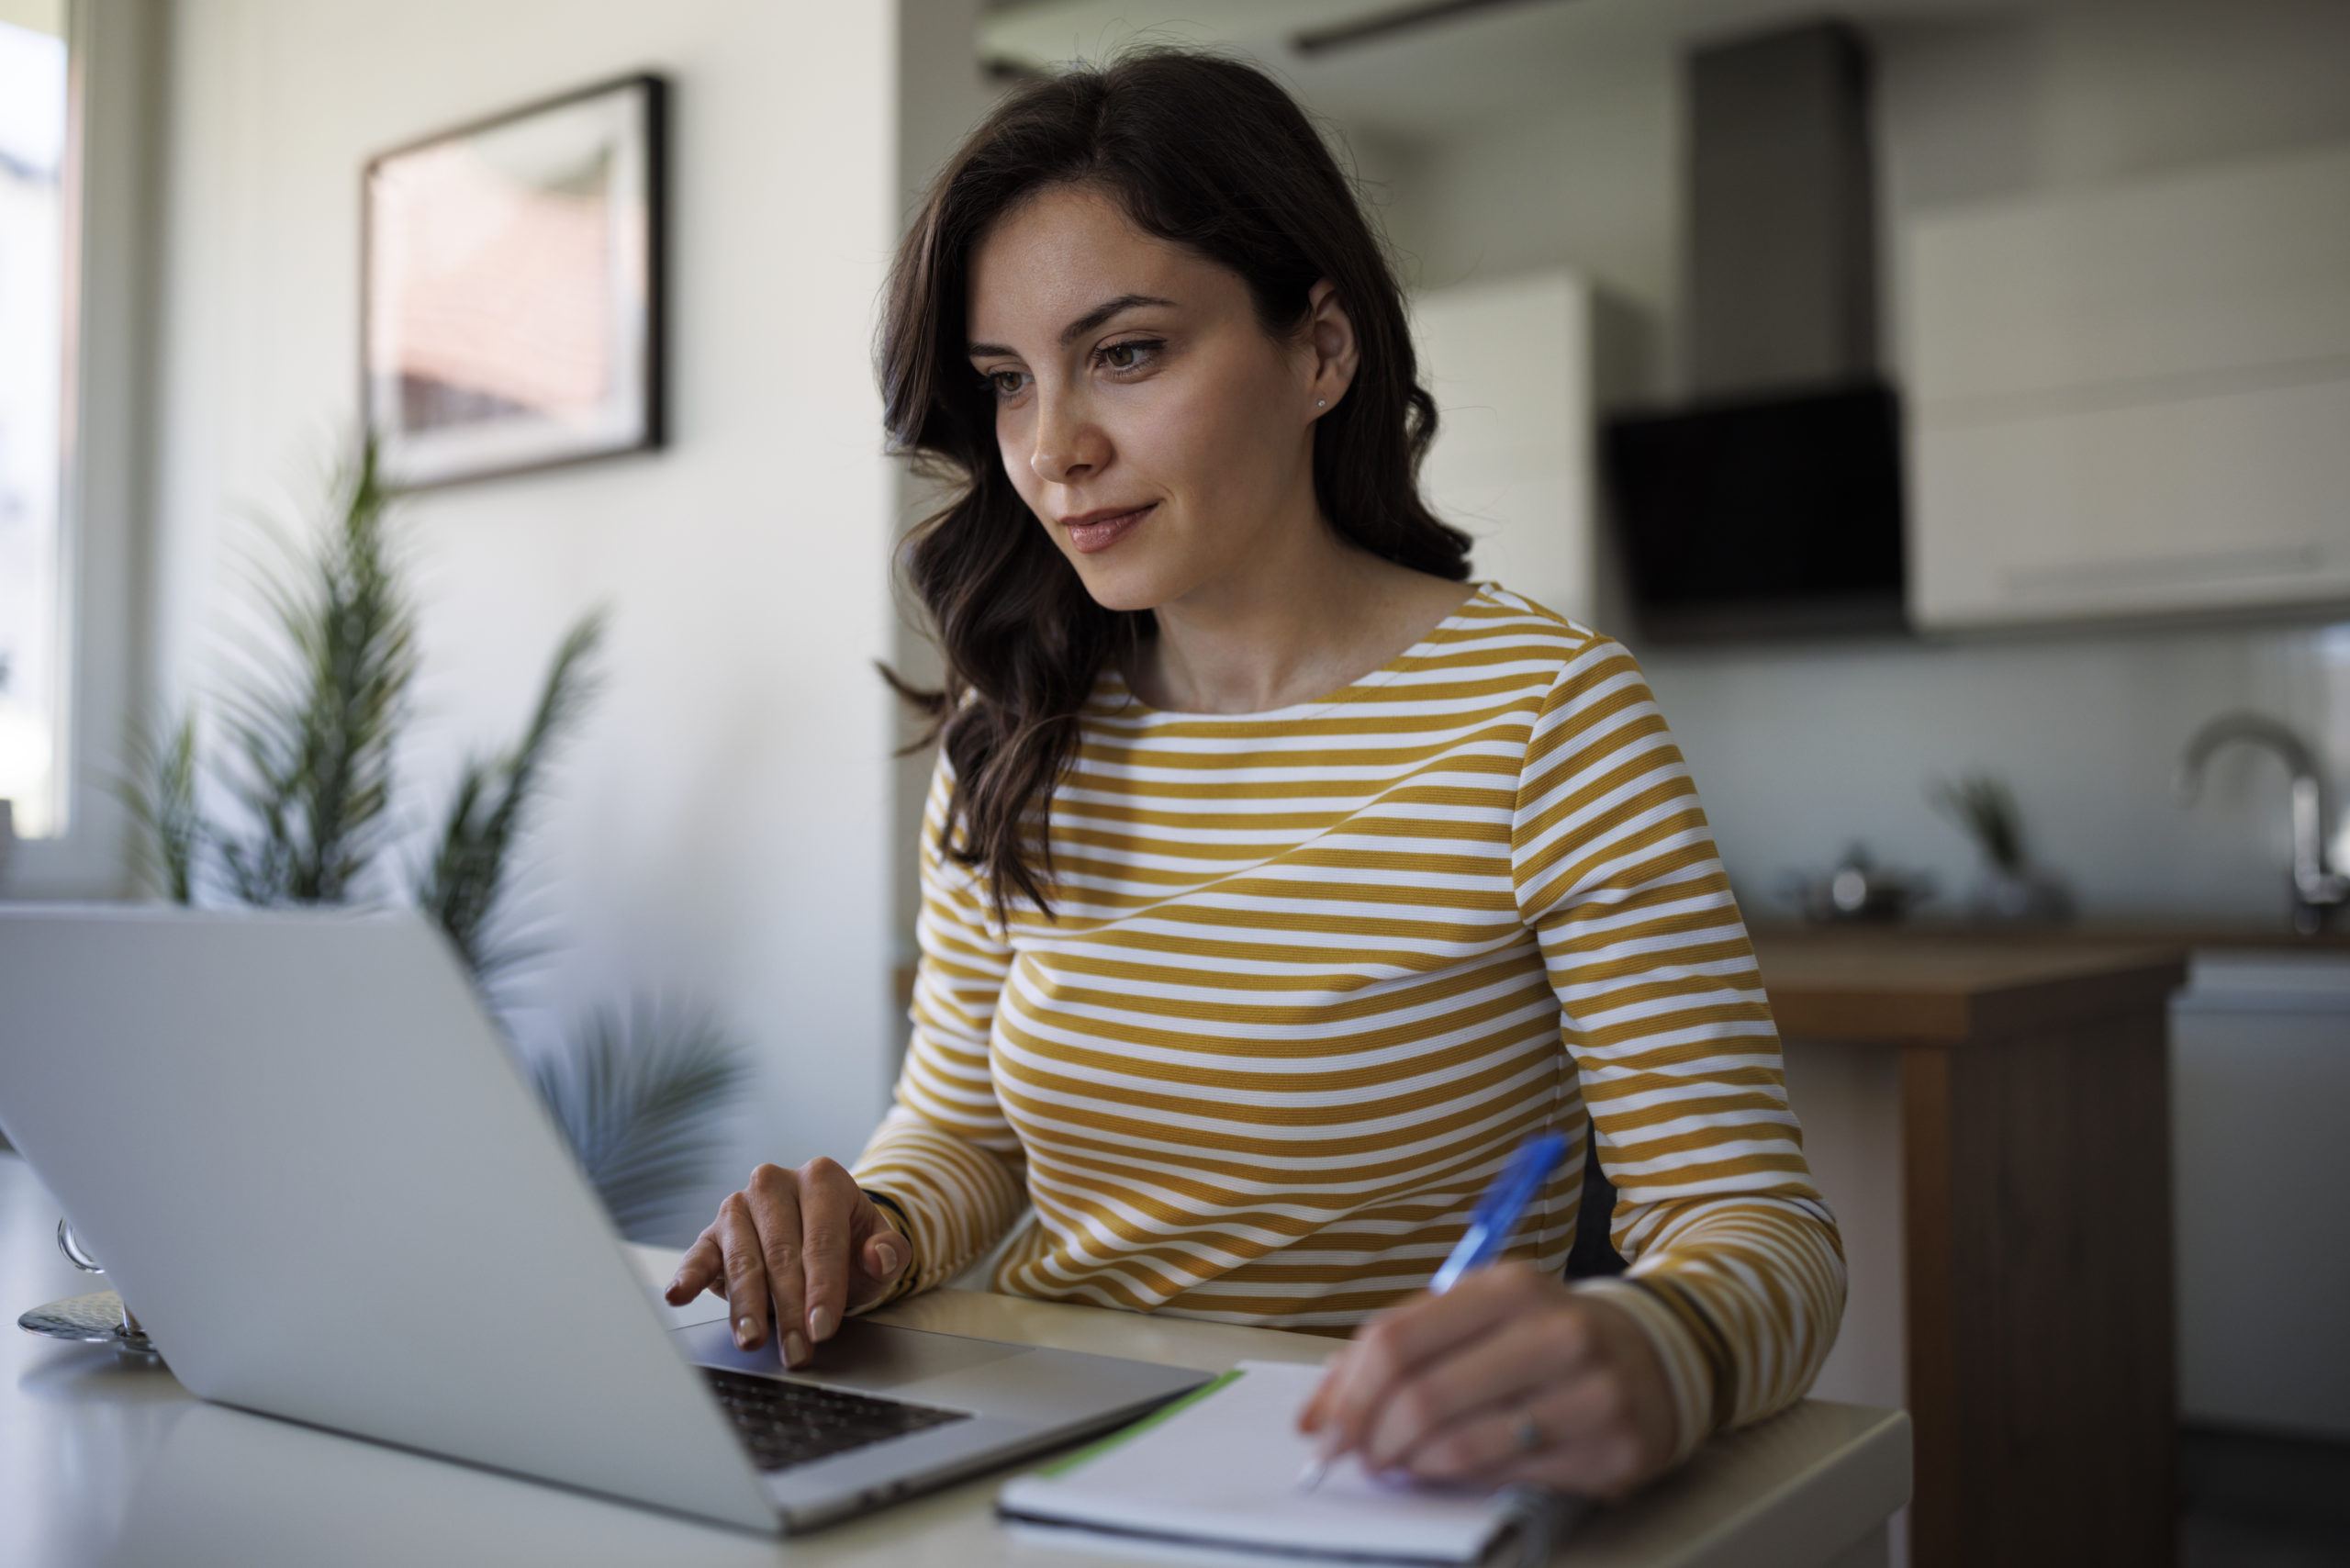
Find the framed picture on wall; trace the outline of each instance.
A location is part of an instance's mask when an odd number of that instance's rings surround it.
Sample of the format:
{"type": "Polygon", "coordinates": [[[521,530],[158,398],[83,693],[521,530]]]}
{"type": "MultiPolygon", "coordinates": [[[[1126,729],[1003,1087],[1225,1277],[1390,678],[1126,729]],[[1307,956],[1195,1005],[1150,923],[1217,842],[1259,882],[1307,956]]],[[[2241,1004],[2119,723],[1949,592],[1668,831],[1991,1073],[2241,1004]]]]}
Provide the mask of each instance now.
{"type": "Polygon", "coordinates": [[[565,95],[428,138],[374,157],[364,173],[362,407],[384,482],[397,488],[422,487],[657,447],[665,441],[664,334],[666,82],[645,73],[565,95]]]}

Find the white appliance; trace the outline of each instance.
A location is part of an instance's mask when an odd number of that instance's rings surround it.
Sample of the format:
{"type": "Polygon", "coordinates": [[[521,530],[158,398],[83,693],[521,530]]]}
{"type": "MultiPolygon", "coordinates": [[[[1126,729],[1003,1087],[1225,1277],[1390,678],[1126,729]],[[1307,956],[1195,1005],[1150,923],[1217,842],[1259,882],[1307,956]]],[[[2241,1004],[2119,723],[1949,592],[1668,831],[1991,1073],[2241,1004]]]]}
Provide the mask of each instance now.
{"type": "Polygon", "coordinates": [[[2350,1099],[2350,956],[2202,951],[2192,958],[2189,987],[2173,1002],[2173,1115],[2182,1415],[2189,1420],[2288,1434],[2350,1440],[2350,1140],[2343,1131],[2350,1099]]]}

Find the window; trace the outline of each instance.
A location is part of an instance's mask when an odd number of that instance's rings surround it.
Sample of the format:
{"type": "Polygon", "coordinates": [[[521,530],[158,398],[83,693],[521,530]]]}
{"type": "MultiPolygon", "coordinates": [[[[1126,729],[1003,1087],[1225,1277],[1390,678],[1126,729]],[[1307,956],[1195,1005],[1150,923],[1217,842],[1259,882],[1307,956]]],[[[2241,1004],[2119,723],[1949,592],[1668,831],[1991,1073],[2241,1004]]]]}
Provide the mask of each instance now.
{"type": "Polygon", "coordinates": [[[50,836],[64,830],[67,795],[63,786],[67,678],[63,534],[61,517],[65,331],[67,53],[63,0],[0,0],[0,800],[12,801],[16,832],[27,837],[50,836]]]}

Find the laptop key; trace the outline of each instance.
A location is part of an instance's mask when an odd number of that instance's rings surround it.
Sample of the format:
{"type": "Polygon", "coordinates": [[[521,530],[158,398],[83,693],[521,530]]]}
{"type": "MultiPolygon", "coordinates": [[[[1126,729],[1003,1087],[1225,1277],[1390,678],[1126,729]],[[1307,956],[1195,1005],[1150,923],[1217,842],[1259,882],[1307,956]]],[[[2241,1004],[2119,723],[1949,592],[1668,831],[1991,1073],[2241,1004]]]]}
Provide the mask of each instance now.
{"type": "Polygon", "coordinates": [[[970,1418],[967,1414],[819,1386],[705,1367],[701,1370],[760,1470],[778,1471],[912,1432],[970,1418]]]}

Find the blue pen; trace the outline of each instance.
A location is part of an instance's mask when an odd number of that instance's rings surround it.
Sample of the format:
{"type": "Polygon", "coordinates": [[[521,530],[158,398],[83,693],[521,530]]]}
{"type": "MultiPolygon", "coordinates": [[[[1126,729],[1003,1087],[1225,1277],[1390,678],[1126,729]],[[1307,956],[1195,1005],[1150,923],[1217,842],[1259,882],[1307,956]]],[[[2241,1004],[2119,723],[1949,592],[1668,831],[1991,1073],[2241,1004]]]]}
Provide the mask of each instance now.
{"type": "Polygon", "coordinates": [[[1428,1284],[1431,1294],[1443,1294],[1471,1270],[1489,1264],[1503,1252],[1524,1213],[1565,1153],[1567,1140],[1556,1132],[1548,1132],[1530,1137],[1517,1149],[1478,1202],[1464,1235],[1428,1284]]]}
{"type": "MultiPolygon", "coordinates": [[[[1511,1157],[1480,1199],[1462,1237],[1429,1283],[1430,1294],[1445,1293],[1470,1271],[1489,1264],[1504,1251],[1526,1210],[1565,1153],[1567,1141],[1561,1134],[1548,1132],[1530,1136],[1511,1157]]],[[[1299,1490],[1311,1491],[1324,1479],[1332,1459],[1319,1457],[1308,1464],[1297,1483],[1299,1490]]]]}

